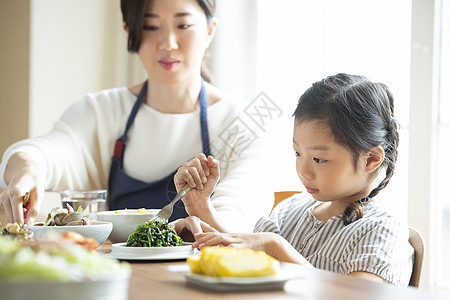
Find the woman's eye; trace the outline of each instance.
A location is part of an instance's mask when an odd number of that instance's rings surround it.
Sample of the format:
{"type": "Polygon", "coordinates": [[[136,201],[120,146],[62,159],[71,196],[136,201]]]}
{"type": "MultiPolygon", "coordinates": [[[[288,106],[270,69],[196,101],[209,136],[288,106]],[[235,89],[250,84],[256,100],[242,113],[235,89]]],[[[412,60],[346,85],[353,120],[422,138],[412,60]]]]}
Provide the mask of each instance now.
{"type": "Polygon", "coordinates": [[[327,160],[317,158],[313,158],[313,159],[315,162],[320,164],[321,163],[327,162],[325,161],[327,160]]]}
{"type": "Polygon", "coordinates": [[[295,155],[295,156],[299,157],[300,155],[300,153],[296,151],[294,151],[295,155]]]}
{"type": "Polygon", "coordinates": [[[153,31],[157,30],[158,28],[157,26],[147,25],[146,24],[143,28],[144,30],[153,31]]]}

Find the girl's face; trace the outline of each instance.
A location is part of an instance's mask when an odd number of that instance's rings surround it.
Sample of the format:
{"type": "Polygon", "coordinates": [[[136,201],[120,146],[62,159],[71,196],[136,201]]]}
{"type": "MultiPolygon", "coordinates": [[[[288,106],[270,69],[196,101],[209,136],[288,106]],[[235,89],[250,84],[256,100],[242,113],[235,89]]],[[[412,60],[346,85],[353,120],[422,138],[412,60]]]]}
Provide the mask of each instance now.
{"type": "Polygon", "coordinates": [[[366,196],[370,191],[370,181],[369,176],[365,170],[365,162],[363,156],[358,160],[356,170],[355,170],[353,157],[350,151],[335,142],[330,130],[329,126],[316,120],[311,120],[299,123],[295,120],[293,142],[293,146],[296,157],[296,165],[297,173],[301,181],[306,188],[307,192],[311,194],[315,200],[322,201],[339,201],[345,205],[366,196]]]}
{"type": "Polygon", "coordinates": [[[147,11],[144,17],[144,24],[141,44],[138,53],[142,63],[148,74],[149,79],[157,80],[165,82],[181,82],[193,76],[200,76],[201,63],[205,50],[213,39],[216,23],[214,18],[209,26],[207,22],[205,14],[198,4],[195,0],[151,0],[148,5],[147,11]]]}

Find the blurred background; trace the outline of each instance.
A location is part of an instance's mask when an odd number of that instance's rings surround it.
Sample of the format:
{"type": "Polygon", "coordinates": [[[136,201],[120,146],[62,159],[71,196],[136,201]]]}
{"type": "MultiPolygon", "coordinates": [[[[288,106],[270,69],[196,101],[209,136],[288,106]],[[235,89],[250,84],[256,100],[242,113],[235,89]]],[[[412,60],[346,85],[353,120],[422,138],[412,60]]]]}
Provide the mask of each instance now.
{"type": "MultiPolygon", "coordinates": [[[[445,188],[450,181],[450,161],[446,156],[450,143],[450,23],[450,0],[444,0],[244,0],[217,0],[217,16],[220,22],[216,37],[210,48],[209,63],[215,85],[244,103],[251,103],[262,93],[280,108],[281,114],[266,116],[266,126],[262,132],[272,141],[270,149],[262,149],[273,159],[267,177],[276,191],[301,189],[296,173],[292,145],[293,112],[299,97],[312,83],[326,76],[341,72],[365,75],[373,81],[383,82],[390,87],[395,97],[397,114],[402,126],[399,160],[396,167],[396,174],[387,189],[379,195],[402,221],[416,228],[424,235],[427,245],[423,283],[424,288],[445,293],[450,287],[450,261],[446,255],[450,250],[450,197],[445,188]]],[[[126,35],[122,28],[120,0],[0,0],[0,154],[12,143],[25,138],[44,134],[68,107],[87,93],[114,87],[135,84],[145,79],[145,74],[140,66],[137,56],[128,54],[126,48],[126,35]]],[[[59,195],[48,191],[46,203],[59,203],[59,195]]]]}

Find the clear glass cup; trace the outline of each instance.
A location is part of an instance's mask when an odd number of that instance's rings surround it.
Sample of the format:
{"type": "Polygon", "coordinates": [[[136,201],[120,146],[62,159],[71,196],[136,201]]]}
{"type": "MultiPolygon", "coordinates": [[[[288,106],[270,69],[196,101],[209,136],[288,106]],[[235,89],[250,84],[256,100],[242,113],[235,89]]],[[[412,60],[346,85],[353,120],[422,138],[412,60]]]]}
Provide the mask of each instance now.
{"type": "Polygon", "coordinates": [[[85,215],[90,216],[95,216],[97,212],[106,210],[107,190],[96,190],[82,191],[70,190],[66,190],[60,192],[61,199],[63,208],[67,208],[66,204],[71,205],[75,211],[81,206],[85,215]]]}

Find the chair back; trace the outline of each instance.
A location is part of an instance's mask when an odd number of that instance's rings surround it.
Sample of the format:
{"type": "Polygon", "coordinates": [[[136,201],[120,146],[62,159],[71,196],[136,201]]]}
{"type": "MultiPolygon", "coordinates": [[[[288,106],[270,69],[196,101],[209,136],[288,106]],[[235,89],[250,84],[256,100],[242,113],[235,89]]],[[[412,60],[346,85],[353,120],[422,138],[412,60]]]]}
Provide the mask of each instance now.
{"type": "Polygon", "coordinates": [[[274,204],[272,208],[272,210],[282,201],[292,196],[292,195],[300,193],[300,191],[277,191],[279,192],[274,192],[274,204]]]}
{"type": "Polygon", "coordinates": [[[421,273],[423,264],[423,260],[425,251],[425,243],[423,237],[418,230],[410,226],[409,227],[409,242],[414,250],[414,257],[413,268],[409,284],[409,286],[419,287],[421,277],[421,273]]]}

